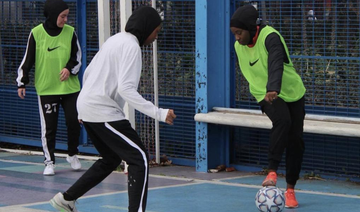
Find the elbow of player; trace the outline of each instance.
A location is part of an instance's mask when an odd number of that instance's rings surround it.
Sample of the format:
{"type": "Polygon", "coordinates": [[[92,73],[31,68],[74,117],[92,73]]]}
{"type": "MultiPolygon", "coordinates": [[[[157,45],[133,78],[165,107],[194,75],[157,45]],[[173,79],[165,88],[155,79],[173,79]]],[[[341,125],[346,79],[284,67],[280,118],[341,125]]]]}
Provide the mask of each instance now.
{"type": "Polygon", "coordinates": [[[135,89],[131,86],[123,85],[119,86],[118,87],[117,92],[120,94],[124,94],[132,92],[132,90],[133,90],[135,89]]]}

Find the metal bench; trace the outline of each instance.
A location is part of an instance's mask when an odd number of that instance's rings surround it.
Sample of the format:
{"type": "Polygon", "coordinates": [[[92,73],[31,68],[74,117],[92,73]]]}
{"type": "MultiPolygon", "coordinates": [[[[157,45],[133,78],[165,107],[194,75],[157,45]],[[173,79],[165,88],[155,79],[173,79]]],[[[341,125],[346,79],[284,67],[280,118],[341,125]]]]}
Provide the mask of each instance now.
{"type": "MultiPolygon", "coordinates": [[[[230,108],[214,107],[212,111],[207,113],[199,113],[194,116],[194,120],[198,122],[203,122],[207,123],[224,125],[245,127],[267,129],[271,129],[272,124],[268,117],[259,110],[255,110],[239,109],[230,108]]],[[[311,133],[330,135],[345,136],[356,137],[360,137],[360,118],[339,117],[335,116],[316,115],[312,115],[308,114],[305,118],[304,125],[304,132],[311,133]]]]}

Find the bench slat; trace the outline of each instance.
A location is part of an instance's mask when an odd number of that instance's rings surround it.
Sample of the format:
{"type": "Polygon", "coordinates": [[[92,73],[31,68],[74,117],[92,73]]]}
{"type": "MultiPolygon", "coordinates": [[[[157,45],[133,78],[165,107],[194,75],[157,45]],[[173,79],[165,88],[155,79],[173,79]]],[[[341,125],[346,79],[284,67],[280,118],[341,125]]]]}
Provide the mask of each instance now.
{"type": "MultiPolygon", "coordinates": [[[[215,112],[203,113],[199,113],[194,116],[194,120],[198,122],[202,122],[216,124],[245,127],[267,129],[271,129],[272,124],[268,117],[264,114],[248,113],[241,113],[227,112],[213,111],[215,112]]],[[[310,133],[341,136],[360,137],[360,125],[352,122],[348,123],[326,121],[305,119],[304,124],[304,132],[310,133]]]]}
{"type": "MultiPolygon", "coordinates": [[[[336,122],[343,123],[347,123],[360,124],[360,118],[346,117],[334,116],[324,115],[306,114],[306,115],[305,119],[310,120],[323,121],[336,122]]],[[[262,113],[260,110],[250,109],[233,108],[213,107],[213,111],[216,112],[234,113],[237,114],[237,113],[254,114],[261,115],[262,113]]]]}

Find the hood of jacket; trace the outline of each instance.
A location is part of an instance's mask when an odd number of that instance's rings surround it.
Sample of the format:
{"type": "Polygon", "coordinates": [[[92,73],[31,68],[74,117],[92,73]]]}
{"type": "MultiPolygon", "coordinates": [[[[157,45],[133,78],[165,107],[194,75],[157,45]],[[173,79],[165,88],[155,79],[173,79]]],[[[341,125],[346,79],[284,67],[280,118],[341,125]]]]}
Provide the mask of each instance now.
{"type": "Polygon", "coordinates": [[[234,27],[242,29],[249,31],[250,35],[250,43],[248,44],[251,44],[253,39],[256,34],[257,30],[257,21],[259,17],[258,11],[256,10],[254,6],[253,6],[249,4],[241,7],[237,9],[231,18],[230,23],[230,27],[234,27]]]}
{"type": "Polygon", "coordinates": [[[44,7],[44,15],[46,18],[44,25],[47,30],[60,30],[60,32],[62,28],[59,28],[57,25],[57,20],[60,13],[67,9],[69,9],[68,5],[62,0],[46,0],[44,7]]]}
{"type": "Polygon", "coordinates": [[[139,45],[142,46],[151,33],[161,24],[161,18],[157,11],[153,8],[148,6],[143,6],[136,9],[129,18],[129,19],[125,27],[125,31],[130,33],[136,36],[139,42],[139,45]]]}

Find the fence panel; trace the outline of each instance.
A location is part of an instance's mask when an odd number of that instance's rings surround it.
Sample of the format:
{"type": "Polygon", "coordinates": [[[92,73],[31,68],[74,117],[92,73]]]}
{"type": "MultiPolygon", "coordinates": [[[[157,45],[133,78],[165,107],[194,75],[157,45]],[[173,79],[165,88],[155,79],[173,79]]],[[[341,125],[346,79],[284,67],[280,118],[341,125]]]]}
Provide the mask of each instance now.
{"type": "MultiPolygon", "coordinates": [[[[360,97],[359,44],[359,15],[360,7],[358,1],[299,1],[251,1],[256,3],[262,19],[281,32],[287,42],[293,63],[303,79],[307,89],[306,100],[307,113],[354,117],[360,117],[359,101],[360,97]]],[[[160,107],[174,109],[178,117],[174,126],[160,125],[160,153],[172,158],[179,164],[193,165],[195,156],[195,125],[193,118],[195,111],[195,84],[194,80],[195,66],[195,0],[157,0],[157,8],[164,19],[163,28],[158,40],[159,94],[160,107]]],[[[17,96],[15,80],[17,76],[16,72],[24,54],[27,38],[31,29],[44,20],[42,15],[44,0],[33,1],[21,0],[0,0],[0,38],[1,42],[0,55],[0,141],[19,143],[41,146],[40,137],[40,126],[37,105],[37,97],[32,85],[29,85],[26,100],[21,100],[17,96]]],[[[337,174],[350,173],[346,170],[352,165],[351,173],[360,173],[360,156],[359,140],[355,138],[304,135],[307,148],[304,166],[306,170],[331,170],[337,174]],[[330,168],[318,162],[324,161],[334,165],[330,168]],[[345,162],[346,165],[333,164],[333,160],[345,162]]],[[[255,130],[246,130],[236,127],[233,134],[233,146],[232,163],[262,167],[265,160],[263,155],[268,134],[255,130]],[[253,156],[249,156],[250,151],[253,156]]],[[[98,50],[97,0],[84,0],[86,13],[86,31],[85,51],[86,63],[89,63],[98,50]]],[[[140,93],[147,99],[153,101],[152,47],[143,48],[144,62],[143,73],[139,88],[140,93]]],[[[235,98],[232,106],[242,108],[259,108],[249,93],[247,84],[241,75],[239,70],[235,67],[235,98]]],[[[136,112],[137,130],[149,150],[150,154],[154,155],[155,125],[153,120],[136,112]]],[[[111,34],[117,33],[120,28],[119,0],[110,0],[111,34]]],[[[69,23],[77,29],[84,27],[78,21],[79,11],[77,0],[68,0],[70,11],[69,23]]],[[[57,139],[59,143],[66,143],[66,133],[63,115],[60,113],[59,128],[57,139]]],[[[240,5],[250,3],[250,1],[230,0],[233,12],[240,5]]],[[[143,4],[151,5],[151,0],[133,0],[133,9],[143,4]]]]}
{"type": "MultiPolygon", "coordinates": [[[[178,116],[175,126],[169,126],[160,123],[160,134],[161,154],[170,157],[175,162],[186,165],[194,165],[195,151],[195,124],[193,120],[194,110],[194,50],[195,30],[194,23],[195,5],[194,0],[186,1],[169,1],[157,1],[157,8],[164,19],[162,32],[159,36],[158,43],[159,58],[158,62],[159,72],[159,106],[165,108],[173,108],[178,116]]],[[[41,146],[40,135],[40,125],[36,94],[32,81],[27,87],[27,95],[25,101],[17,97],[15,80],[17,76],[17,70],[24,55],[28,36],[33,27],[44,21],[43,12],[44,0],[34,1],[17,0],[7,1],[0,1],[1,53],[2,64],[0,84],[0,135],[1,141],[41,146]]],[[[85,8],[80,8],[86,11],[86,20],[80,18],[81,22],[77,23],[79,9],[76,0],[67,0],[70,9],[69,24],[75,27],[77,31],[86,22],[86,32],[85,51],[86,63],[83,68],[89,63],[98,50],[98,17],[96,0],[86,0],[85,8]]],[[[152,47],[143,47],[143,71],[139,89],[140,93],[150,101],[154,100],[152,59],[152,47]]],[[[136,117],[137,122],[136,128],[149,151],[150,155],[155,155],[155,125],[152,119],[137,112],[136,117]]],[[[120,0],[110,0],[111,35],[120,31],[120,0]]],[[[57,139],[58,143],[66,143],[66,128],[63,113],[61,109],[57,139]]],[[[141,5],[151,5],[151,0],[132,0],[133,10],[141,5]]],[[[29,79],[33,79],[33,70],[29,79]]],[[[91,140],[85,142],[91,146],[91,140]]]]}

